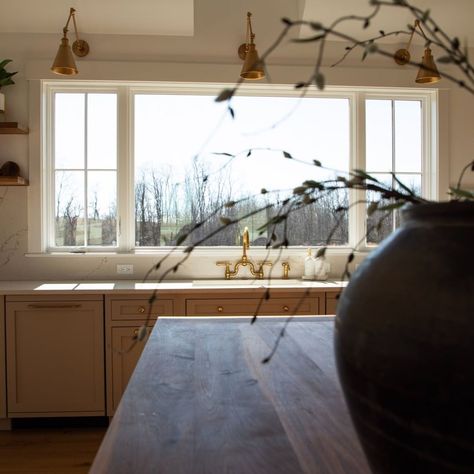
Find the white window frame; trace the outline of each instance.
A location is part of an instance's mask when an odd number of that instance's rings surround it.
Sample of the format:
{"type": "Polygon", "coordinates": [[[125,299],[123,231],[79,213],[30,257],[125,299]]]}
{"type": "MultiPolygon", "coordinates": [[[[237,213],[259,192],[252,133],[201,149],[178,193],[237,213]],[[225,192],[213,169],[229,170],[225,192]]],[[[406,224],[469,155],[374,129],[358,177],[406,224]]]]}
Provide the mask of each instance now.
{"type": "MultiPolygon", "coordinates": [[[[40,253],[52,254],[83,251],[94,256],[98,253],[109,254],[157,255],[169,252],[169,247],[135,247],[134,214],[134,167],[133,162],[134,94],[172,94],[215,95],[224,88],[233,87],[233,84],[175,83],[137,83],[70,81],[66,82],[52,81],[42,81],[41,136],[42,140],[41,157],[41,243],[34,246],[40,249],[40,253]],[[54,188],[52,179],[53,133],[53,97],[56,92],[117,92],[117,111],[118,115],[117,134],[118,171],[117,176],[117,205],[118,247],[84,247],[65,248],[52,245],[54,236],[54,188]]],[[[360,168],[365,169],[365,99],[418,100],[422,101],[422,191],[424,198],[439,199],[438,175],[439,165],[438,161],[437,114],[438,94],[436,90],[420,89],[342,87],[328,87],[322,92],[315,89],[307,92],[307,97],[342,98],[349,99],[350,127],[350,156],[349,169],[360,168]]],[[[349,246],[333,247],[329,252],[337,254],[348,254],[357,244],[359,252],[369,251],[374,246],[358,245],[366,232],[365,206],[351,206],[349,213],[349,246]]],[[[294,85],[244,84],[240,88],[241,94],[259,96],[298,96],[302,93],[294,89],[294,85]]],[[[221,255],[231,257],[241,251],[238,247],[199,247],[193,254],[217,257],[221,255]]],[[[362,191],[350,190],[350,202],[365,198],[362,191]]],[[[294,246],[286,250],[287,255],[301,253],[301,246],[294,246]]]]}

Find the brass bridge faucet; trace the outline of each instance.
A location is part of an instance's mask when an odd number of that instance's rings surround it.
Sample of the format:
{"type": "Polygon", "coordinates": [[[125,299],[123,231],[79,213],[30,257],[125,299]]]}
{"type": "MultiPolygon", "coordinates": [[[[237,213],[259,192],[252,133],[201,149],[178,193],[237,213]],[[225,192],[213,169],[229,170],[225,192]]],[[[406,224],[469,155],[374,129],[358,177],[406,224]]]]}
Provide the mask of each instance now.
{"type": "Polygon", "coordinates": [[[247,251],[250,245],[249,240],[249,234],[248,229],[249,228],[245,227],[242,236],[242,244],[243,252],[242,256],[234,265],[233,271],[231,268],[232,263],[228,261],[220,261],[216,262],[216,266],[225,266],[225,279],[230,279],[236,277],[238,273],[241,266],[244,267],[248,266],[250,273],[255,277],[259,279],[264,279],[263,265],[272,266],[272,263],[269,261],[265,261],[254,263],[249,259],[247,255],[247,251]]]}

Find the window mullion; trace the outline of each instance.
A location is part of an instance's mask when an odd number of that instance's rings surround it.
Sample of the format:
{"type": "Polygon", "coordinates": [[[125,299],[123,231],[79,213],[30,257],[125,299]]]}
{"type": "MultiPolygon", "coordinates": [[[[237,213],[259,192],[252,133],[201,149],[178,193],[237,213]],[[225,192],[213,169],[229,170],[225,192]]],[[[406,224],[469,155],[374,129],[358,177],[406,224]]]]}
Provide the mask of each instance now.
{"type": "Polygon", "coordinates": [[[84,182],[84,222],[84,246],[87,247],[88,245],[88,98],[89,94],[87,92],[84,96],[85,103],[84,104],[84,182]]]}
{"type": "MultiPolygon", "coordinates": [[[[351,156],[350,169],[365,169],[366,162],[365,157],[366,150],[365,121],[365,94],[361,93],[356,93],[353,106],[354,110],[352,116],[352,139],[353,143],[351,156]]],[[[353,249],[363,241],[366,230],[366,206],[362,203],[350,206],[349,215],[349,244],[353,249]]],[[[349,189],[349,203],[351,204],[365,200],[365,192],[360,190],[349,189]]],[[[365,242],[362,246],[364,248],[365,242]]]]}
{"type": "Polygon", "coordinates": [[[131,138],[132,130],[131,107],[131,100],[129,91],[129,87],[123,86],[118,88],[118,103],[117,124],[118,130],[117,139],[118,161],[117,184],[117,204],[118,234],[119,252],[128,252],[132,250],[134,242],[133,235],[133,194],[131,191],[133,188],[132,160],[130,158],[132,155],[131,138]]]}

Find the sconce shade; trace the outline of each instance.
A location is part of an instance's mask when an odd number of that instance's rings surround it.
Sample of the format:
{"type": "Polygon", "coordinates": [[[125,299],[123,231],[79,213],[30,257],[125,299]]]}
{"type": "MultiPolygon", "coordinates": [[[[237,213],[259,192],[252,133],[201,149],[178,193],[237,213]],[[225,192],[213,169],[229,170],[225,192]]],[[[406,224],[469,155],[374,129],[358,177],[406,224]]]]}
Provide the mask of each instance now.
{"type": "Polygon", "coordinates": [[[417,76],[415,82],[424,84],[429,83],[433,83],[438,82],[441,78],[433,58],[430,48],[426,48],[422,60],[422,64],[420,68],[417,76]]]}
{"type": "Polygon", "coordinates": [[[265,76],[263,65],[258,56],[255,44],[251,43],[246,45],[248,49],[246,53],[244,63],[240,74],[241,78],[249,80],[258,80],[264,78],[265,76]]]}
{"type": "Polygon", "coordinates": [[[76,75],[78,72],[74,59],[70,45],[67,37],[63,37],[56,56],[52,65],[51,70],[57,74],[66,75],[76,75]]]}

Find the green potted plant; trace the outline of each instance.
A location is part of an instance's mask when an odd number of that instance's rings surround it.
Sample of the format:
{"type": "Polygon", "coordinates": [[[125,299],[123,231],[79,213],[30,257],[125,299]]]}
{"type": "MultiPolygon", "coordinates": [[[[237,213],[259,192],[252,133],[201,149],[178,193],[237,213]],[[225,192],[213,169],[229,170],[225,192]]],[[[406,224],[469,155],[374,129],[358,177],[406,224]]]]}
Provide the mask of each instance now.
{"type": "Polygon", "coordinates": [[[9,59],[5,59],[0,61],[0,112],[5,113],[5,97],[1,90],[3,87],[14,84],[12,77],[18,72],[8,72],[5,67],[13,60],[9,59]]]}

